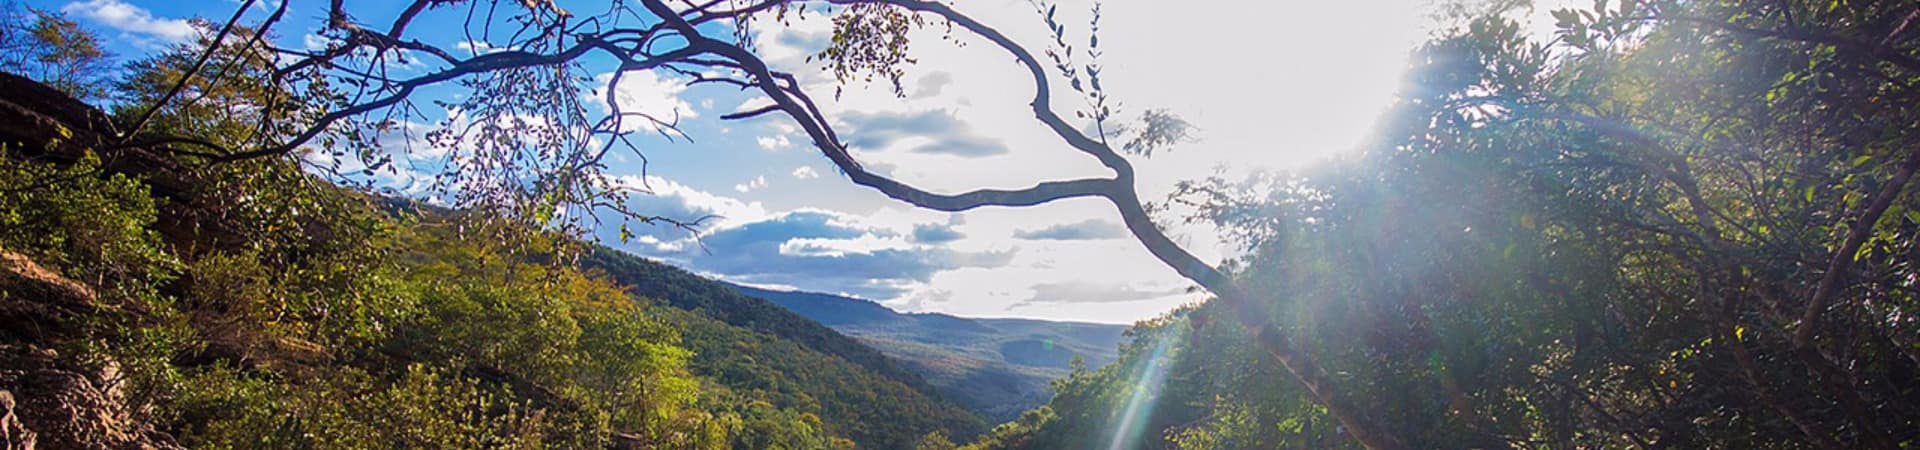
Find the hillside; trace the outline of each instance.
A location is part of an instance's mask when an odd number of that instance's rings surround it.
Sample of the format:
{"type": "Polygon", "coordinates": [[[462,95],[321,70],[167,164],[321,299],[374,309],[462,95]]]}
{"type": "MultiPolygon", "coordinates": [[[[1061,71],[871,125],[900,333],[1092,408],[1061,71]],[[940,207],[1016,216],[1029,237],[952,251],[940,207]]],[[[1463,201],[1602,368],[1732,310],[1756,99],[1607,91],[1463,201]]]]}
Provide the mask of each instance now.
{"type": "Polygon", "coordinates": [[[966,399],[965,393],[935,388],[909,367],[902,365],[866,344],[768,301],[736,292],[729,286],[668,265],[603,247],[596,247],[581,265],[605,273],[635,296],[651,298],[690,314],[676,314],[675,322],[685,326],[683,345],[693,351],[691,370],[733,390],[762,392],[780,407],[818,413],[829,432],[850,438],[866,448],[911,448],[914,438],[933,430],[943,430],[949,436],[974,436],[986,428],[981,417],[941,397],[941,392],[959,393],[951,398],[966,399]]]}
{"type": "Polygon", "coordinates": [[[729,284],[735,290],[767,300],[859,340],[904,363],[947,396],[995,423],[1010,421],[1026,410],[1046,403],[1051,395],[1050,383],[1071,373],[1073,358],[1080,357],[1088,367],[1098,367],[1115,360],[1126,326],[1118,325],[1021,319],[994,319],[966,318],[934,313],[900,313],[870,301],[820,293],[776,291],[729,284]]]}
{"type": "Polygon", "coordinates": [[[34,81],[0,73],[0,183],[0,325],[0,437],[8,448],[833,448],[904,448],[930,432],[972,437],[984,427],[978,416],[939,398],[925,382],[869,347],[774,305],[666,266],[601,251],[588,258],[591,269],[566,263],[585,246],[569,237],[477,211],[447,210],[332,185],[285,159],[267,159],[187,170],[181,157],[110,144],[110,116],[34,81]]]}

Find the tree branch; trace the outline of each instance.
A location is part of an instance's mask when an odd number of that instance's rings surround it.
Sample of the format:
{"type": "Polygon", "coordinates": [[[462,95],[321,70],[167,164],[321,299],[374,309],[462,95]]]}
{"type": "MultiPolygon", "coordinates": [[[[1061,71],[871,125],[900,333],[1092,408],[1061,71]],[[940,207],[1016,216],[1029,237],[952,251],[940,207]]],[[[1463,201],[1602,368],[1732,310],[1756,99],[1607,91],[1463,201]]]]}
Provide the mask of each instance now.
{"type": "Polygon", "coordinates": [[[120,138],[124,140],[136,135],[148,124],[157,112],[161,109],[189,83],[191,79],[201,71],[218,50],[235,27],[242,16],[257,0],[246,0],[234,13],[198,57],[195,63],[172,85],[170,89],[145,110],[120,138]]]}
{"type": "Polygon", "coordinates": [[[1804,308],[1794,338],[1796,345],[1805,347],[1812,346],[1819,320],[1827,302],[1832,298],[1846,280],[1848,273],[1859,249],[1871,235],[1879,219],[1902,193],[1906,184],[1920,167],[1920,150],[1910,150],[1908,157],[1896,170],[1895,174],[1883,184],[1880,192],[1875,195],[1851,226],[1847,238],[1831,257],[1825,274],[1804,308]]]}

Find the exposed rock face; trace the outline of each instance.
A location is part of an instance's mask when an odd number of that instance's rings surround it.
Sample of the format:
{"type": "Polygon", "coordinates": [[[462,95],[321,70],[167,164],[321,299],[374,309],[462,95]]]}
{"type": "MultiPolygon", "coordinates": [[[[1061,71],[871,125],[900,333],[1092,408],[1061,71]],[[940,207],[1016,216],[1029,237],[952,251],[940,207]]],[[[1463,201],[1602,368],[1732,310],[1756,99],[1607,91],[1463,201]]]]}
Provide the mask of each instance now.
{"type": "Polygon", "coordinates": [[[134,416],[117,384],[117,368],[112,362],[85,364],[51,349],[58,339],[75,331],[77,318],[104,311],[90,288],[39,266],[21,255],[0,249],[0,323],[7,325],[0,341],[0,441],[7,449],[159,449],[180,448],[170,437],[134,416]]]}
{"type": "MultiPolygon", "coordinates": [[[[0,248],[0,450],[29,449],[152,449],[180,448],[171,437],[142,421],[120,391],[116,365],[111,362],[87,361],[52,350],[85,334],[80,324],[104,315],[127,314],[124,310],[100,300],[93,288],[38,265],[28,257],[0,248]]],[[[189,184],[172,175],[170,162],[137,146],[116,145],[120,133],[105,112],[39,83],[12,74],[0,73],[0,140],[36,159],[57,162],[72,162],[90,150],[115,149],[105,170],[137,176],[158,194],[170,194],[189,184]]]]}
{"type": "Polygon", "coordinates": [[[172,439],[134,417],[125,404],[121,392],[110,383],[115,371],[111,365],[91,371],[76,367],[53,351],[39,348],[5,345],[0,347],[0,392],[8,392],[15,405],[7,414],[14,419],[4,426],[11,432],[17,430],[22,437],[20,447],[15,447],[13,436],[7,436],[9,448],[30,448],[71,449],[153,449],[180,448],[172,439]]]}
{"type": "Polygon", "coordinates": [[[0,390],[0,449],[9,450],[33,450],[36,445],[36,434],[26,428],[15,413],[16,403],[10,391],[0,390]]]}
{"type": "Polygon", "coordinates": [[[77,318],[97,312],[96,296],[92,290],[83,285],[40,266],[23,255],[0,249],[0,335],[8,339],[0,342],[43,343],[74,333],[77,318]]]}

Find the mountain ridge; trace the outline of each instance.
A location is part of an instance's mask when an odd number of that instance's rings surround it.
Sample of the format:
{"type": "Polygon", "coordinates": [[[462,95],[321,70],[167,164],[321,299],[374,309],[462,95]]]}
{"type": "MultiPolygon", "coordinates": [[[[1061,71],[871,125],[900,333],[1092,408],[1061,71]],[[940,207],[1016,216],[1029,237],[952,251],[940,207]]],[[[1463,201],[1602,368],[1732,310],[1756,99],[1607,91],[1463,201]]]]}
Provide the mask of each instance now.
{"type": "Polygon", "coordinates": [[[1015,318],[970,318],[940,313],[903,313],[869,300],[824,293],[773,290],[725,282],[731,288],[746,295],[761,298],[860,341],[912,369],[946,397],[996,423],[1013,420],[1025,410],[1044,404],[1051,398],[1051,382],[1072,373],[1076,358],[1086,367],[1098,367],[1114,360],[1125,338],[1125,325],[1015,318]]]}
{"type": "Polygon", "coordinates": [[[951,399],[913,370],[865,343],[769,301],[737,292],[728,285],[664,263],[597,244],[584,256],[580,266],[595,269],[625,288],[630,295],[647,298],[685,314],[674,320],[688,327],[683,344],[694,352],[691,368],[733,390],[771,397],[777,405],[816,412],[830,431],[853,439],[865,448],[911,448],[913,440],[930,430],[943,430],[950,436],[969,438],[984,431],[988,424],[970,408],[951,399]],[[833,361],[844,361],[851,369],[833,361]]]}

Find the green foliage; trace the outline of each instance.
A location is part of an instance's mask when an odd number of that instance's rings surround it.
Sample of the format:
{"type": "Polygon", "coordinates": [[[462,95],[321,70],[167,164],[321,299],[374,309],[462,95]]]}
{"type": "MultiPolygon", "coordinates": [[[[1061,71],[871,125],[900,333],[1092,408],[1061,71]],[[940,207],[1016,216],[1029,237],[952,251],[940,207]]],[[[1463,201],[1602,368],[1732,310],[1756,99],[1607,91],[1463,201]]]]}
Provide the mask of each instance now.
{"type": "Polygon", "coordinates": [[[186,424],[179,432],[182,441],[192,446],[210,448],[368,448],[540,448],[554,428],[540,412],[519,404],[507,393],[488,390],[476,380],[415,363],[384,381],[352,367],[333,370],[327,379],[294,382],[266,379],[234,370],[215,367],[192,375],[190,388],[170,405],[186,424]]]}
{"type": "MultiPolygon", "coordinates": [[[[141,417],[189,446],[219,448],[299,447],[318,448],[572,448],[625,446],[677,448],[853,448],[855,440],[880,448],[899,446],[934,428],[970,437],[979,419],[931,394],[924,383],[867,347],[771,305],[669,267],[628,260],[622,281],[649,283],[645,289],[627,289],[570,267],[566,252],[579,244],[486,211],[456,213],[383,200],[326,184],[287,158],[266,158],[186,168],[207,161],[195,152],[171,153],[162,161],[104,166],[97,157],[39,159],[9,149],[0,163],[0,248],[20,253],[100,290],[106,299],[130,307],[88,318],[87,334],[55,344],[98,366],[116,367],[141,417]],[[642,291],[675,297],[662,305],[632,294],[642,291]]],[[[159,112],[149,127],[242,146],[253,119],[221,112],[277,95],[271,92],[216,91],[159,112]]],[[[134,65],[135,77],[121,85],[133,106],[167,85],[184,63],[177,54],[134,65]]],[[[258,67],[237,59],[216,61],[242,68],[258,67]]]]}
{"type": "Polygon", "coordinates": [[[63,167],[22,161],[18,148],[0,148],[0,204],[0,248],[21,253],[50,268],[125,295],[152,299],[147,291],[171,278],[179,263],[166,252],[158,233],[151,228],[156,220],[156,202],[138,180],[122,174],[103,174],[99,157],[89,153],[74,164],[63,167]]]}
{"type": "MultiPolygon", "coordinates": [[[[635,295],[662,299],[669,321],[685,326],[684,345],[695,353],[690,362],[693,371],[731,389],[746,401],[763,401],[780,408],[813,415],[828,435],[845,437],[866,447],[889,448],[911,447],[923,434],[936,429],[964,439],[978,434],[984,426],[980,417],[943,398],[921,378],[871,348],[768,301],[742,294],[726,285],[660,263],[604,248],[595,248],[582,264],[605,273],[635,295]]],[[[751,420],[743,433],[750,436],[768,429],[753,427],[751,420]]],[[[742,413],[747,420],[758,416],[742,413]]]]}
{"type": "MultiPolygon", "coordinates": [[[[1243,288],[1265,297],[1268,312],[1359,410],[1416,448],[1821,447],[1897,448],[1918,442],[1913,404],[1915,279],[1915,191],[1908,179],[1920,162],[1913,84],[1920,74],[1909,40],[1913,5],[1884,3],[1602,2],[1592,11],[1559,11],[1564,48],[1528,41],[1517,23],[1493,16],[1473,20],[1422,50],[1408,90],[1364,156],[1304,173],[1185,183],[1175,199],[1202,211],[1194,218],[1222,226],[1248,252],[1232,266],[1243,288]]],[[[1139,424],[1151,439],[1126,446],[1197,448],[1334,448],[1355,446],[1309,392],[1292,380],[1222,305],[1208,303],[1141,324],[1116,364],[1068,377],[1041,419],[1006,424],[974,445],[986,448],[1080,448],[1103,446],[1122,430],[1120,412],[1144,390],[1153,403],[1139,424]],[[1156,363],[1168,371],[1161,384],[1141,381],[1156,363]]]]}
{"type": "MultiPolygon", "coordinates": [[[[1023,413],[1017,420],[999,425],[973,443],[962,447],[968,449],[1033,448],[1041,448],[1037,445],[1035,436],[1046,430],[1057,418],[1049,404],[1023,413]]],[[[1075,379],[1084,374],[1077,371],[1075,379]]]]}
{"type": "Polygon", "coordinates": [[[915,450],[955,450],[959,447],[949,439],[943,432],[935,431],[923,436],[915,446],[915,450]]]}
{"type": "MultiPolygon", "coordinates": [[[[176,204],[157,209],[145,186],[125,176],[98,176],[99,166],[87,161],[66,168],[8,158],[3,168],[10,184],[0,197],[0,218],[8,222],[3,246],[46,262],[136,309],[140,314],[99,316],[93,335],[70,343],[84,358],[120,367],[134,401],[149,406],[145,417],[190,446],[218,448],[302,447],[323,448],[405,447],[462,448],[596,447],[625,442],[651,447],[716,448],[728,447],[741,419],[728,405],[701,404],[700,383],[686,368],[691,353],[680,346],[677,326],[616,286],[527,254],[511,255],[458,238],[444,219],[432,216],[401,220],[360,203],[357,210],[324,200],[274,202],[272,207],[242,201],[214,212],[176,204]],[[182,242],[153,230],[162,215],[171,220],[211,217],[222,219],[186,228],[203,231],[182,242]],[[307,234],[264,243],[204,236],[245,230],[273,236],[281,226],[307,234]],[[322,209],[289,214],[283,209],[310,203],[322,209]],[[184,246],[195,239],[238,247],[184,246]]],[[[209,184],[240,197],[273,198],[294,192],[239,176],[209,184]]],[[[824,448],[833,444],[815,423],[813,434],[750,423],[784,433],[757,436],[769,443],[806,438],[824,448]]],[[[323,186],[312,195],[351,197],[359,195],[323,186]]],[[[777,416],[793,412],[777,409],[754,414],[777,416]]]]}
{"type": "MultiPolygon", "coordinates": [[[[1415,448],[1570,447],[1910,447],[1919,442],[1920,304],[1920,202],[1909,182],[1920,165],[1920,62],[1914,4],[1899,2],[1601,2],[1590,11],[1555,11],[1561,46],[1528,41],[1519,23],[1496,16],[1474,18],[1422,49],[1407,91],[1364,156],[1307,173],[1183,184],[1176,197],[1247,250],[1230,271],[1288,339],[1258,339],[1219,304],[1200,304],[1136,326],[1115,364],[1073,369],[1049,404],[995,428],[969,448],[1335,448],[1355,445],[1321,403],[1334,395],[1415,448]],[[1324,373],[1327,391],[1307,392],[1288,373],[1324,373]],[[1278,341],[1307,356],[1284,368],[1271,359],[1278,341]]],[[[199,43],[134,63],[116,84],[90,78],[103,56],[90,34],[54,14],[1,24],[2,65],[86,97],[109,91],[121,106],[113,117],[186,140],[76,149],[75,130],[53,129],[61,142],[8,143],[0,152],[0,245],[91,287],[102,307],[73,318],[79,335],[34,338],[121,380],[139,418],[196,447],[526,447],[945,448],[978,432],[978,418],[936,397],[926,383],[871,349],[777,307],[676,269],[596,250],[591,275],[569,266],[571,242],[546,229],[561,206],[611,198],[595,155],[571,152],[596,138],[528,124],[521,115],[578,120],[580,80],[563,63],[505,69],[468,80],[488,156],[448,170],[465,185],[462,214],[388,203],[317,180],[290,154],[231,163],[225,154],[285,141],[318,112],[351,104],[315,75],[298,91],[277,82],[272,55],[248,29],[196,74],[199,43]],[[186,96],[161,105],[183,78],[186,96]]],[[[833,46],[819,56],[840,79],[879,76],[898,85],[916,15],[888,5],[855,4],[836,17],[833,46]]],[[[1112,116],[1096,65],[1076,59],[1049,7],[1055,64],[1087,98],[1096,123],[1112,116]]],[[[315,142],[327,156],[389,162],[371,138],[394,124],[374,118],[351,120],[315,142]]],[[[1124,149],[1143,156],[1188,137],[1187,123],[1151,110],[1124,149]]]]}
{"type": "Polygon", "coordinates": [[[833,16],[833,32],[830,44],[818,54],[809,56],[809,60],[819,60],[826,63],[824,70],[832,73],[842,86],[856,79],[870,84],[878,76],[890,83],[896,96],[906,97],[901,81],[907,66],[916,62],[909,54],[910,41],[909,33],[926,25],[925,19],[917,14],[894,6],[876,3],[856,3],[847,6],[845,11],[833,16]]]}
{"type": "MultiPolygon", "coordinates": [[[[421,210],[330,185],[308,173],[292,158],[265,158],[205,165],[213,155],[169,146],[118,148],[106,159],[84,149],[72,155],[65,142],[9,143],[0,159],[0,249],[18,253],[94,288],[112,308],[84,318],[81,334],[33,344],[50,346],[117,375],[138,417],[190,446],[218,448],[575,448],[621,446],[681,448],[727,448],[742,429],[741,414],[703,393],[702,382],[686,369],[691,353],[680,345],[680,324],[662,319],[651,303],[563,264],[558,250],[575,245],[565,239],[481,212],[462,214],[421,210]],[[508,241],[468,239],[467,232],[516,237],[508,241]]],[[[157,111],[147,128],[220,146],[243,146],[279,125],[255,126],[282,118],[248,115],[274,102],[301,101],[257,83],[215,83],[268,76],[273,66],[252,44],[219,54],[180,99],[157,111]]],[[[123,121],[140,117],[182,74],[198,47],[188,46],[135,64],[117,86],[123,121]]],[[[763,435],[766,443],[815,442],[794,448],[825,448],[836,441],[817,431],[763,435]]],[[[242,29],[233,42],[249,42],[252,33],[242,29]]],[[[83,32],[66,44],[91,42],[83,32]]],[[[792,414],[777,408],[761,415],[792,414]]]]}
{"type": "Polygon", "coordinates": [[[29,7],[24,9],[10,1],[0,5],[0,70],[28,76],[83,100],[99,99],[107,95],[108,63],[109,55],[102,49],[96,37],[63,14],[29,7]]]}
{"type": "MultiPolygon", "coordinates": [[[[190,446],[216,448],[575,448],[623,445],[675,448],[726,448],[742,440],[792,448],[841,448],[851,444],[827,434],[816,416],[735,398],[709,394],[687,367],[692,352],[680,346],[680,323],[610,283],[560,264],[553,249],[567,246],[548,232],[491,229],[518,226],[477,215],[414,212],[320,182],[286,160],[268,159],[218,165],[186,174],[163,167],[104,166],[91,152],[66,163],[30,158],[8,146],[0,173],[0,245],[92,287],[113,308],[83,319],[82,334],[49,343],[69,356],[115,372],[139,417],[190,446]],[[519,244],[464,238],[457,225],[527,237],[519,244]],[[175,190],[185,178],[193,181],[191,191],[175,190]]],[[[823,364],[852,367],[842,360],[821,359],[823,364]]]]}

